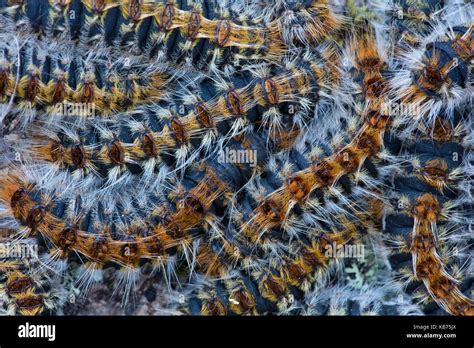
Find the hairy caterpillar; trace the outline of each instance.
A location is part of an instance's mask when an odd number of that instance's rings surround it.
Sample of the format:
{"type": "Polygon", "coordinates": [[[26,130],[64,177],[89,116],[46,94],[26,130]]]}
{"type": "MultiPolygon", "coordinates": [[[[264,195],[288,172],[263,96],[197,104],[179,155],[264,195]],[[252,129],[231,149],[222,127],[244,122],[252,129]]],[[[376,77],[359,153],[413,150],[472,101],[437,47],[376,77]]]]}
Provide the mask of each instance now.
{"type": "MultiPolygon", "coordinates": [[[[332,243],[343,245],[349,241],[357,238],[364,228],[365,222],[358,225],[352,224],[342,217],[335,216],[343,210],[341,202],[331,212],[331,204],[318,205],[316,209],[326,211],[333,221],[340,221],[339,228],[343,228],[346,232],[339,234],[314,233],[327,226],[323,222],[319,225],[316,218],[312,221],[302,217],[306,223],[305,227],[301,226],[301,235],[297,234],[291,236],[302,241],[294,242],[288,241],[288,251],[286,251],[285,239],[278,232],[268,236],[269,242],[264,237],[249,244],[234,235],[225,234],[227,240],[221,237],[211,241],[203,246],[197,257],[199,266],[197,270],[205,273],[206,277],[213,276],[223,280],[216,285],[211,286],[205,281],[203,286],[205,290],[193,297],[190,304],[193,314],[223,314],[230,312],[236,314],[261,314],[267,311],[285,313],[292,304],[296,295],[289,292],[290,287],[306,293],[314,280],[311,275],[317,269],[321,277],[327,273],[324,265],[327,260],[324,254],[325,246],[332,243]],[[235,290],[240,298],[245,300],[241,301],[232,296],[228,296],[247,308],[241,308],[224,294],[222,289],[223,283],[228,289],[228,294],[235,290]],[[258,298],[262,301],[273,303],[270,307],[265,306],[258,311],[254,308],[258,298]],[[271,259],[270,255],[274,255],[275,259],[267,264],[259,259],[259,255],[267,255],[267,259],[271,259]],[[246,275],[239,275],[232,271],[237,267],[246,275]],[[280,247],[275,246],[273,240],[279,240],[280,247]],[[248,285],[251,281],[256,281],[258,285],[248,285]],[[268,267],[273,270],[269,274],[268,267]],[[287,299],[293,299],[290,304],[287,299]]],[[[252,207],[245,204],[240,200],[234,210],[241,212],[252,211],[252,207]]],[[[248,220],[244,215],[240,224],[245,225],[248,220]]],[[[354,220],[353,212],[347,214],[354,220]]],[[[255,188],[250,187],[248,192],[254,191],[255,188]]],[[[270,181],[270,177],[266,177],[264,181],[270,181]]],[[[341,195],[334,194],[335,198],[341,195]]],[[[239,228],[236,222],[236,231],[239,228]]],[[[365,219],[361,216],[361,221],[365,219]]],[[[296,297],[301,298],[301,294],[296,297]]]]}
{"type": "Polygon", "coordinates": [[[23,260],[12,258],[9,258],[0,260],[0,268],[2,275],[0,279],[0,293],[6,314],[13,315],[19,315],[30,316],[42,314],[54,307],[54,299],[48,290],[44,285],[45,279],[41,278],[41,274],[34,274],[33,269],[34,261],[23,260]]]}
{"type": "Polygon", "coordinates": [[[247,58],[256,59],[262,57],[276,59],[282,56],[289,45],[296,39],[312,42],[326,37],[340,26],[341,19],[331,11],[326,1],[314,0],[311,5],[296,12],[290,26],[279,18],[267,23],[257,23],[253,20],[252,26],[245,25],[245,15],[242,24],[240,17],[234,20],[226,18],[226,9],[222,10],[222,18],[214,19],[219,13],[218,3],[213,1],[192,2],[186,1],[143,1],[139,0],[121,1],[61,1],[51,0],[41,6],[35,1],[23,1],[18,4],[3,4],[7,13],[12,13],[14,18],[27,17],[35,31],[46,31],[45,35],[49,36],[69,30],[72,38],[84,42],[97,41],[115,45],[119,49],[128,49],[136,53],[167,57],[179,60],[187,56],[195,65],[202,66],[208,61],[223,61],[227,51],[237,51],[233,55],[237,58],[247,58]],[[295,28],[295,23],[301,32],[291,33],[295,28]]]}
{"type": "Polygon", "coordinates": [[[27,186],[11,181],[2,186],[2,200],[8,206],[3,215],[15,217],[20,223],[26,235],[40,234],[51,245],[50,255],[55,259],[63,259],[73,252],[83,256],[85,272],[95,272],[104,264],[109,261],[120,265],[133,274],[139,265],[140,258],[154,260],[159,264],[166,262],[167,250],[185,242],[187,237],[185,231],[193,226],[200,219],[203,212],[191,204],[197,200],[192,198],[195,194],[207,197],[202,203],[202,209],[208,209],[213,200],[221,192],[215,190],[219,188],[211,175],[201,181],[197,186],[190,190],[189,195],[183,201],[183,205],[175,213],[171,213],[163,223],[158,225],[140,224],[130,225],[127,231],[121,231],[107,228],[112,226],[90,226],[88,221],[89,217],[68,221],[59,218],[61,205],[48,206],[42,201],[37,202],[30,196],[35,193],[27,190],[27,186]],[[96,231],[88,232],[89,227],[96,231]]]}
{"type": "Polygon", "coordinates": [[[375,2],[375,6],[382,11],[382,15],[386,15],[391,30],[389,34],[390,39],[399,47],[403,48],[403,46],[416,47],[420,46],[420,36],[428,34],[433,27],[436,20],[441,17],[445,9],[445,1],[441,0],[428,1],[410,0],[396,0],[384,2],[375,2]]]}
{"type": "Polygon", "coordinates": [[[296,66],[290,61],[287,69],[256,67],[256,77],[235,74],[229,83],[216,84],[212,81],[206,80],[199,84],[199,95],[179,97],[167,108],[159,106],[146,108],[133,114],[133,119],[117,122],[118,126],[112,128],[98,123],[91,127],[74,131],[69,129],[68,124],[51,127],[45,133],[40,127],[38,136],[33,137],[34,142],[25,149],[25,158],[52,162],[62,167],[70,168],[74,176],[80,179],[91,173],[98,177],[108,178],[107,186],[126,183],[134,176],[143,174],[143,181],[148,182],[157,168],[160,173],[157,181],[158,185],[171,167],[184,170],[187,165],[201,153],[206,156],[216,142],[223,148],[228,139],[253,129],[252,123],[269,128],[268,137],[274,141],[279,148],[284,148],[285,144],[278,145],[280,138],[278,134],[286,128],[295,130],[303,128],[307,122],[304,115],[311,110],[309,101],[316,93],[321,95],[320,106],[327,99],[330,87],[335,81],[314,61],[307,66],[296,66]],[[209,91],[217,89],[217,97],[209,91]],[[179,111],[186,113],[180,117],[179,111]]]}
{"type": "MultiPolygon", "coordinates": [[[[100,207],[90,210],[73,196],[73,200],[69,201],[68,194],[64,192],[38,192],[38,187],[26,185],[13,179],[5,179],[3,198],[6,207],[4,217],[15,217],[21,224],[20,233],[31,234],[40,234],[49,244],[50,264],[63,270],[63,261],[74,252],[87,258],[86,271],[95,272],[108,262],[112,262],[125,268],[127,272],[134,272],[139,267],[141,259],[149,259],[156,262],[168,272],[174,261],[174,257],[169,257],[168,266],[162,266],[168,259],[167,250],[183,249],[185,253],[190,246],[196,232],[190,233],[192,228],[204,222],[213,223],[213,214],[208,212],[221,195],[231,193],[227,183],[233,182],[236,188],[242,185],[242,174],[231,165],[211,162],[196,171],[188,172],[181,182],[185,191],[178,195],[175,208],[171,203],[163,205],[157,197],[134,197],[129,206],[121,205],[120,219],[100,207]],[[135,212],[127,212],[138,200],[152,205],[144,214],[140,215],[135,212]]],[[[55,188],[59,191],[63,190],[63,186],[57,183],[55,188]]],[[[82,203],[88,201],[87,195],[82,195],[82,203]]],[[[85,287],[89,286],[91,280],[85,280],[85,287]]]]}
{"type": "MultiPolygon", "coordinates": [[[[358,109],[369,110],[369,114],[379,110],[392,115],[393,125],[396,127],[394,133],[399,135],[401,139],[406,139],[414,130],[421,131],[429,138],[434,138],[439,142],[451,141],[462,132],[462,124],[452,116],[452,106],[446,107],[450,112],[450,117],[439,117],[432,121],[423,124],[406,122],[403,118],[407,116],[402,112],[397,114],[397,110],[391,110],[390,106],[396,103],[386,97],[398,93],[396,85],[399,77],[399,72],[394,72],[394,77],[387,82],[378,72],[378,68],[382,67],[380,59],[376,59],[376,50],[375,41],[371,39],[365,39],[362,35],[362,41],[359,39],[355,41],[354,69],[360,73],[356,77],[367,87],[363,91],[364,95],[361,99],[363,106],[358,109]],[[368,81],[376,81],[374,85],[379,93],[374,93],[368,81]],[[372,63],[368,66],[362,63],[363,61],[372,63]],[[459,123],[457,127],[453,125],[455,121],[459,123]],[[373,75],[374,70],[378,75],[373,75]]],[[[456,180],[462,177],[462,170],[455,170],[449,173],[448,166],[444,159],[430,158],[429,154],[422,152],[430,148],[430,144],[423,147],[424,142],[421,138],[416,140],[422,150],[420,161],[413,159],[413,174],[415,178],[400,178],[396,181],[397,189],[418,190],[417,180],[423,181],[427,185],[433,186],[442,192],[456,180]]],[[[464,310],[469,311],[469,300],[454,286],[451,308],[441,299],[435,297],[449,313],[461,314],[464,310]],[[459,303],[463,303],[464,309],[453,310],[453,307],[459,307],[459,303]]],[[[447,144],[435,148],[432,153],[442,153],[451,149],[456,153],[454,144],[447,144]]],[[[388,140],[385,145],[390,148],[390,152],[397,151],[396,141],[388,140]]],[[[395,220],[391,218],[387,221],[396,225],[405,223],[399,217],[395,220]]],[[[413,253],[413,261],[416,265],[418,255],[415,249],[411,249],[413,253]]],[[[423,116],[423,109],[410,115],[417,117],[423,116]]],[[[408,203],[407,214],[417,214],[410,210],[413,206],[408,203]]],[[[387,154],[383,156],[390,162],[394,157],[387,154]]],[[[405,198],[408,202],[409,197],[405,197],[398,202],[405,202],[405,198]]],[[[441,262],[440,270],[446,274],[441,262]]],[[[434,284],[427,285],[431,294],[431,288],[434,284]]],[[[412,236],[416,233],[416,227],[414,228],[412,236]]],[[[414,56],[411,51],[410,57],[414,56]]],[[[414,236],[411,243],[414,243],[414,236]]],[[[356,110],[358,101],[356,100],[356,110]]],[[[445,104],[441,104],[443,109],[445,104]]],[[[447,207],[451,205],[446,203],[447,207]]],[[[415,226],[417,222],[415,217],[415,226]]]]}
{"type": "Polygon", "coordinates": [[[105,52],[95,51],[80,54],[75,47],[67,44],[46,43],[30,38],[24,38],[22,48],[9,41],[2,42],[0,56],[0,102],[5,103],[14,103],[23,113],[23,117],[27,118],[30,113],[36,114],[37,110],[53,116],[74,116],[80,118],[92,117],[96,114],[110,115],[122,111],[131,110],[140,104],[156,102],[165,95],[165,85],[169,80],[170,76],[162,66],[154,65],[143,66],[140,62],[127,59],[117,59],[112,62],[105,52]],[[78,110],[76,106],[87,106],[78,110]]]}
{"type": "Polygon", "coordinates": [[[409,126],[408,130],[416,128],[419,123],[424,123],[429,127],[433,126],[438,115],[445,114],[452,119],[455,109],[471,100],[471,80],[473,39],[472,25],[460,26],[453,26],[443,27],[435,31],[436,37],[427,40],[421,49],[410,50],[399,57],[403,65],[390,81],[391,89],[391,103],[409,106],[407,111],[402,112],[404,118],[400,117],[397,121],[409,126]]]}
{"type": "MultiPolygon", "coordinates": [[[[407,285],[412,281],[422,281],[431,297],[447,312],[456,315],[472,315],[473,301],[460,291],[460,283],[463,272],[459,265],[468,261],[466,253],[469,253],[469,234],[465,232],[465,224],[469,224],[472,219],[463,213],[463,183],[470,183],[470,169],[466,166],[468,159],[463,158],[471,146],[469,142],[463,141],[467,149],[463,149],[461,134],[469,130],[462,126],[469,123],[469,117],[461,115],[455,120],[458,124],[457,131],[449,132],[448,126],[437,125],[442,131],[443,137],[440,136],[440,131],[433,132],[428,129],[428,140],[434,132],[438,137],[437,147],[425,140],[414,138],[409,141],[418,140],[418,146],[407,147],[407,154],[401,158],[410,158],[411,164],[406,170],[409,176],[403,178],[398,175],[395,180],[395,187],[401,193],[393,197],[395,206],[387,219],[387,232],[393,234],[393,243],[401,252],[410,253],[412,261],[411,272],[405,275],[407,285]],[[400,218],[400,213],[408,217],[406,221],[400,218]]],[[[405,273],[405,267],[402,256],[392,255],[393,263],[405,273]]]]}
{"type": "Polygon", "coordinates": [[[317,272],[323,273],[329,260],[325,253],[325,245],[332,242],[341,245],[346,243],[357,235],[354,225],[347,224],[346,230],[340,232],[324,233],[309,231],[308,236],[310,240],[307,244],[303,242],[294,243],[294,254],[282,260],[252,271],[244,271],[240,274],[236,273],[220,281],[215,281],[215,286],[204,282],[202,289],[198,288],[196,296],[189,296],[189,310],[191,314],[210,315],[224,315],[230,313],[241,315],[248,315],[263,314],[276,311],[282,312],[290,309],[296,300],[301,298],[301,291],[308,291],[310,284],[317,276],[317,272]]]}
{"type": "Polygon", "coordinates": [[[389,73],[388,67],[391,62],[391,58],[387,51],[386,47],[380,43],[381,38],[377,35],[373,26],[369,23],[364,21],[355,23],[354,34],[349,40],[349,43],[342,59],[346,77],[345,82],[342,88],[354,95],[351,99],[343,101],[358,114],[371,114],[381,112],[388,114],[390,110],[385,110],[388,96],[387,76],[389,73]]]}
{"type": "Polygon", "coordinates": [[[382,144],[382,138],[385,127],[387,123],[387,117],[375,117],[364,123],[360,132],[353,141],[339,152],[321,160],[309,168],[299,171],[292,176],[286,185],[281,187],[273,192],[255,209],[251,220],[243,230],[252,240],[257,240],[259,235],[272,228],[281,224],[286,218],[288,212],[295,202],[301,201],[305,198],[314,190],[329,187],[340,177],[345,174],[351,174],[357,171],[367,157],[372,157],[378,153],[382,144]]]}

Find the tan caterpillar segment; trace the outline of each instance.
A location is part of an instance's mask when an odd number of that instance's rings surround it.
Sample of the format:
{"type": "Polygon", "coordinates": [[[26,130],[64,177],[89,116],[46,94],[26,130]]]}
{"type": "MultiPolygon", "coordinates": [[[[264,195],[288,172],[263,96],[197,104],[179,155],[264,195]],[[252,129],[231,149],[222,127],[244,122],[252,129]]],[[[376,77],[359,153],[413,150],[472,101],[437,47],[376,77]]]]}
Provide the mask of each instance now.
{"type": "Polygon", "coordinates": [[[374,29],[371,26],[365,25],[358,30],[349,44],[351,55],[352,65],[356,70],[362,74],[362,80],[360,87],[364,96],[365,107],[369,112],[381,110],[384,105],[388,90],[387,82],[382,75],[382,71],[388,66],[385,60],[380,53],[380,49],[377,45],[377,40],[374,29]]]}
{"type": "MultiPolygon", "coordinates": [[[[343,219],[345,221],[344,228],[339,231],[335,231],[328,233],[321,233],[318,235],[317,231],[311,231],[317,235],[313,239],[310,245],[299,242],[293,244],[292,246],[295,250],[285,256],[278,267],[280,278],[284,279],[286,283],[296,287],[306,288],[305,281],[309,280],[309,276],[320,266],[322,267],[330,260],[325,254],[327,246],[338,245],[344,245],[359,238],[356,224],[343,219]]],[[[244,269],[251,268],[256,259],[254,256],[245,256],[239,251],[238,246],[221,237],[222,248],[218,252],[212,251],[208,244],[203,244],[198,254],[197,258],[200,270],[208,276],[225,278],[229,271],[229,264],[232,267],[238,264],[244,269]]],[[[366,219],[362,216],[357,217],[361,219],[366,219]]]]}
{"type": "Polygon", "coordinates": [[[437,222],[443,219],[442,207],[435,196],[429,193],[425,193],[417,197],[416,202],[412,207],[411,214],[415,221],[411,237],[411,250],[413,262],[413,269],[415,277],[423,282],[432,298],[445,310],[452,315],[474,315],[474,302],[463,294],[460,290],[456,281],[446,270],[442,260],[437,252],[438,241],[435,230],[437,222]]]}
{"type": "MultiPolygon", "coordinates": [[[[123,33],[137,31],[143,20],[152,16],[158,28],[165,34],[174,30],[179,30],[183,36],[191,42],[200,39],[209,39],[218,49],[229,47],[234,47],[242,49],[253,49],[255,57],[273,60],[278,60],[283,56],[293,44],[310,44],[330,38],[337,31],[341,28],[343,21],[331,8],[328,0],[314,0],[312,4],[287,16],[298,16],[299,35],[291,34],[292,25],[285,22],[285,18],[279,18],[267,23],[263,22],[249,26],[239,24],[235,21],[225,18],[205,18],[202,14],[201,4],[196,4],[194,9],[190,11],[181,10],[174,0],[159,3],[148,0],[81,0],[86,10],[85,28],[98,24],[103,29],[106,16],[110,11],[120,7],[120,12],[124,22],[119,30],[123,33]]],[[[71,5],[71,0],[49,0],[48,16],[53,28],[64,31],[69,22],[68,18],[71,5]],[[65,24],[58,26],[62,19],[65,24]]],[[[25,14],[26,0],[21,6],[15,5],[15,8],[25,14]]],[[[249,55],[243,52],[236,55],[244,57],[249,55]]]]}
{"type": "Polygon", "coordinates": [[[159,27],[166,31],[170,31],[174,29],[179,29],[184,36],[191,40],[200,39],[208,39],[220,48],[228,47],[251,48],[257,49],[268,48],[268,55],[275,58],[281,56],[282,52],[284,48],[281,43],[267,39],[265,28],[261,27],[251,27],[236,24],[234,21],[227,19],[215,20],[206,18],[197,11],[184,11],[177,8],[171,3],[157,5],[155,12],[155,20],[159,27]],[[273,43],[273,48],[268,44],[273,43]]]}

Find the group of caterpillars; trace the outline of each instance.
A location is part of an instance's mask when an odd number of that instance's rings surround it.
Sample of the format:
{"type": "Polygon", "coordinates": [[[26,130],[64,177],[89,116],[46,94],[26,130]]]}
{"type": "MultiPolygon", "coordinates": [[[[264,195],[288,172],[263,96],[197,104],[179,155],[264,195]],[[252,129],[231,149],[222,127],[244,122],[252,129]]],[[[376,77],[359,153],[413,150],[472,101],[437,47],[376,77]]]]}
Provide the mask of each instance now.
{"type": "Polygon", "coordinates": [[[0,226],[2,247],[0,258],[0,302],[5,313],[21,315],[62,314],[71,278],[83,301],[103,281],[102,270],[114,268],[114,294],[119,294],[123,303],[136,301],[137,283],[146,276],[159,284],[162,307],[155,312],[182,315],[390,315],[429,314],[474,315],[473,204],[472,190],[474,129],[472,123],[474,39],[474,6],[459,0],[368,0],[367,7],[373,15],[354,16],[347,8],[324,0],[275,1],[175,0],[1,0],[0,5],[0,128],[6,143],[0,150],[8,163],[0,172],[0,226]],[[33,255],[8,255],[8,251],[24,243],[35,246],[33,255]],[[229,153],[248,156],[228,158],[229,153]]]}

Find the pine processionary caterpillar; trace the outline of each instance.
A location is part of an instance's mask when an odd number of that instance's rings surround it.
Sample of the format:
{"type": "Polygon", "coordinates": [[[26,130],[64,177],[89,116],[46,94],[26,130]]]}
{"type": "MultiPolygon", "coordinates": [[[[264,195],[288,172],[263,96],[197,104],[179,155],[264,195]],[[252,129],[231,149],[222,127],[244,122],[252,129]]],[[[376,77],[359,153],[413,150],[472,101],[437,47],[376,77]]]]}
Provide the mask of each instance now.
{"type": "Polygon", "coordinates": [[[11,13],[15,20],[26,16],[35,31],[45,31],[48,36],[69,30],[72,38],[77,38],[87,43],[101,39],[106,43],[118,45],[118,48],[127,48],[138,53],[147,53],[155,56],[164,49],[166,56],[176,59],[186,55],[199,66],[204,64],[209,58],[223,60],[223,49],[234,50],[236,58],[254,58],[266,57],[274,60],[281,57],[293,40],[302,39],[310,42],[327,37],[331,32],[339,28],[341,20],[329,7],[326,1],[315,0],[310,6],[303,8],[292,16],[290,23],[282,23],[282,19],[276,19],[271,22],[250,26],[239,24],[240,20],[235,20],[224,18],[214,19],[218,11],[213,1],[205,1],[193,3],[186,1],[164,1],[156,2],[147,0],[103,1],[61,1],[51,0],[42,6],[33,1],[24,1],[12,4],[4,4],[6,13],[11,13]],[[287,34],[296,28],[302,32],[287,34]]]}

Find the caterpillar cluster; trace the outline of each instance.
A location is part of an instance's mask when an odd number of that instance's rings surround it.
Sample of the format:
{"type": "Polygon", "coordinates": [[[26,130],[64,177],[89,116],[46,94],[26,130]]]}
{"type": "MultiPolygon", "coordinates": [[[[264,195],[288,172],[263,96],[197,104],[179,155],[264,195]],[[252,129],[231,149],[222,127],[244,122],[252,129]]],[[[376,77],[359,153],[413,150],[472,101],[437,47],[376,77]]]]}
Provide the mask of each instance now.
{"type": "Polygon", "coordinates": [[[126,50],[135,55],[145,56],[152,60],[170,60],[174,62],[185,61],[201,69],[210,61],[218,65],[229,59],[268,59],[273,60],[281,58],[293,43],[291,38],[295,37],[304,42],[312,42],[329,37],[332,31],[339,29],[342,20],[329,8],[325,0],[315,0],[293,14],[290,25],[281,18],[266,22],[255,13],[237,12],[226,2],[177,0],[169,1],[134,0],[114,1],[63,1],[49,0],[41,3],[35,1],[7,2],[2,6],[5,14],[16,21],[17,25],[25,25],[34,31],[48,37],[67,37],[87,45],[102,44],[110,45],[118,50],[126,50]]]}
{"type": "Polygon", "coordinates": [[[0,24],[9,40],[1,43],[0,85],[1,119],[6,141],[0,143],[9,163],[0,173],[0,227],[5,242],[26,241],[39,245],[36,262],[22,259],[2,262],[1,295],[9,314],[37,315],[60,311],[70,277],[84,298],[102,279],[104,269],[114,269],[114,292],[128,302],[140,278],[159,283],[166,306],[156,312],[192,315],[247,315],[284,314],[299,315],[430,314],[429,302],[451,315],[472,315],[472,216],[465,212],[472,208],[472,111],[472,58],[473,47],[472,6],[432,1],[396,1],[391,5],[373,4],[377,16],[350,20],[324,0],[280,1],[263,9],[258,3],[174,0],[170,1],[27,1],[1,1],[0,24]],[[59,106],[93,104],[97,115],[80,115],[80,110],[57,113],[59,106]],[[49,290],[55,286],[61,290],[59,295],[49,290]]]}
{"type": "MultiPolygon", "coordinates": [[[[416,59],[414,51],[407,55],[402,54],[402,71],[391,80],[394,101],[418,106],[411,112],[402,112],[395,117],[394,124],[399,143],[394,142],[392,150],[397,152],[397,156],[390,158],[391,163],[398,163],[398,169],[390,178],[393,191],[387,194],[388,202],[385,231],[394,249],[390,258],[399,275],[394,281],[407,291],[415,293],[420,303],[436,302],[445,312],[455,315],[473,315],[473,306],[471,290],[472,272],[470,264],[472,257],[472,236],[470,232],[472,202],[469,191],[472,184],[472,165],[470,155],[472,148],[472,113],[470,107],[472,76],[472,25],[454,25],[435,28],[435,35],[420,41],[424,43],[416,59]],[[410,87],[399,82],[409,75],[411,80],[410,87]],[[411,67],[409,74],[405,72],[406,67],[411,67]],[[418,64],[410,59],[418,60],[418,64]]],[[[426,312],[434,311],[432,307],[426,306],[426,312]]]]}
{"type": "Polygon", "coordinates": [[[389,25],[390,39],[396,42],[398,46],[418,47],[421,45],[420,38],[429,33],[438,17],[448,2],[441,0],[428,1],[406,0],[392,0],[394,1],[377,2],[377,5],[383,15],[386,19],[389,25]]]}
{"type": "MultiPolygon", "coordinates": [[[[2,41],[0,57],[0,100],[6,104],[2,114],[8,113],[8,107],[18,109],[22,118],[28,120],[42,114],[55,118],[66,116],[75,116],[80,119],[97,116],[108,116],[131,110],[142,104],[157,102],[165,96],[166,86],[172,76],[164,67],[154,64],[145,65],[135,60],[127,59],[116,60],[112,62],[105,52],[97,51],[83,53],[69,44],[62,44],[49,41],[43,42],[25,35],[21,48],[16,41],[2,41]]],[[[5,40],[13,37],[5,34],[5,40]]],[[[20,120],[8,120],[11,124],[20,120]]]]}

